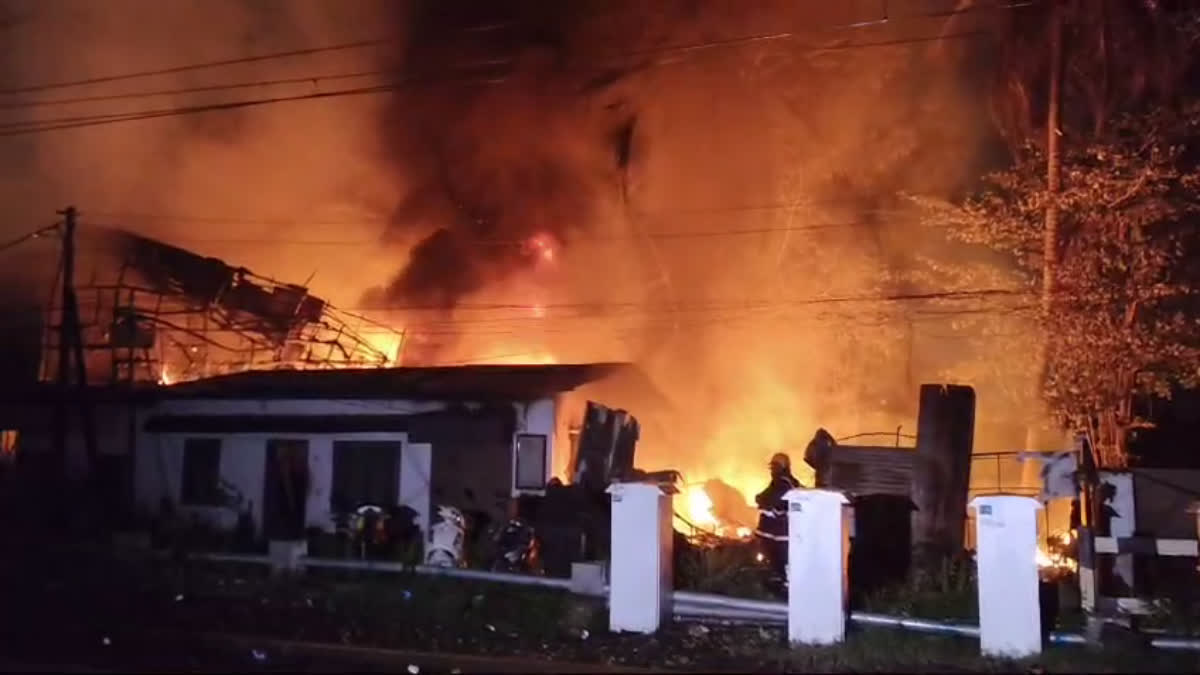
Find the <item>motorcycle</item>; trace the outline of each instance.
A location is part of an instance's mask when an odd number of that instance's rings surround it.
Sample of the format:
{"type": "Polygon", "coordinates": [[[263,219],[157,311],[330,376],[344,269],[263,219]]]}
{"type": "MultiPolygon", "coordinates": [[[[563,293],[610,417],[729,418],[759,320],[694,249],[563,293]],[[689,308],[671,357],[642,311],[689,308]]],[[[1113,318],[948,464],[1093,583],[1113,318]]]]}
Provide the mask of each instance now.
{"type": "Polygon", "coordinates": [[[388,544],[388,525],[389,515],[382,507],[370,504],[364,504],[349,512],[337,512],[333,514],[335,532],[344,545],[362,560],[383,549],[388,544]]]}
{"type": "Polygon", "coordinates": [[[519,573],[529,573],[537,568],[538,544],[534,527],[523,519],[518,517],[510,520],[496,535],[494,541],[496,554],[490,567],[492,571],[519,573]]]}

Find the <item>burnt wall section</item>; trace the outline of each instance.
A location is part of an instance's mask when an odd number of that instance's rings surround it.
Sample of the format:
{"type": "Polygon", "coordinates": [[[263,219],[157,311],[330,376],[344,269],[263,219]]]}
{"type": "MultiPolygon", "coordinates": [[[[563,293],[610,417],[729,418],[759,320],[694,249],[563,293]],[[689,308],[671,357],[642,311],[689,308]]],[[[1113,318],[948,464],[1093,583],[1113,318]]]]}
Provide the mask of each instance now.
{"type": "Polygon", "coordinates": [[[913,549],[920,557],[948,555],[961,551],[965,531],[970,462],[973,446],[976,396],[973,387],[953,385],[921,385],[917,439],[917,470],[913,473],[912,496],[916,509],[913,518],[913,549]]]}
{"type": "Polygon", "coordinates": [[[490,524],[504,521],[512,498],[513,438],[517,423],[515,410],[509,405],[484,408],[471,411],[464,408],[415,416],[408,432],[409,443],[430,443],[432,452],[432,465],[430,483],[433,510],[442,505],[459,508],[471,521],[469,529],[473,540],[482,535],[490,524]]]}

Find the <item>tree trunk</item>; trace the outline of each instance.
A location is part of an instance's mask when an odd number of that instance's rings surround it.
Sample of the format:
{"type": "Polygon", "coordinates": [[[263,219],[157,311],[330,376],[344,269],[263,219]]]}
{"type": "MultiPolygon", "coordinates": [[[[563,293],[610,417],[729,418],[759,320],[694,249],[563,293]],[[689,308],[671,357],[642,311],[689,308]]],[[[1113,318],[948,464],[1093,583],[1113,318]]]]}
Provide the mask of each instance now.
{"type": "MultiPolygon", "coordinates": [[[[1045,326],[1052,314],[1059,256],[1059,207],[1057,199],[1060,188],[1061,166],[1060,144],[1061,134],[1060,124],[1061,94],[1063,67],[1063,22],[1061,2],[1054,0],[1051,11],[1049,92],[1046,129],[1047,133],[1047,197],[1043,236],[1043,269],[1041,305],[1043,325],[1043,336],[1037,356],[1036,385],[1039,398],[1043,395],[1049,370],[1050,335],[1045,326]]],[[[1027,445],[1032,450],[1035,443],[1036,426],[1031,426],[1027,434],[1027,445]]]]}
{"type": "Polygon", "coordinates": [[[1120,470],[1127,467],[1127,450],[1130,425],[1121,419],[1120,411],[1114,406],[1099,412],[1098,436],[1095,440],[1095,448],[1100,468],[1106,470],[1120,470]]]}

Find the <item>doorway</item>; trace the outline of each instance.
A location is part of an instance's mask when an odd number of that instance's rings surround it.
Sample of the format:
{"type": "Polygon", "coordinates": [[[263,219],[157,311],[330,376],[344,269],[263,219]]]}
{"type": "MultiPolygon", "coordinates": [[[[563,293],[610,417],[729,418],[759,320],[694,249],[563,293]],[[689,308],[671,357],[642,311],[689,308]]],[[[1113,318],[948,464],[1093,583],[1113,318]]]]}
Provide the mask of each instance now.
{"type": "Polygon", "coordinates": [[[263,508],[263,534],[269,540],[298,540],[304,538],[307,496],[309,491],[308,441],[304,439],[271,439],[267,441],[264,479],[263,508]]]}

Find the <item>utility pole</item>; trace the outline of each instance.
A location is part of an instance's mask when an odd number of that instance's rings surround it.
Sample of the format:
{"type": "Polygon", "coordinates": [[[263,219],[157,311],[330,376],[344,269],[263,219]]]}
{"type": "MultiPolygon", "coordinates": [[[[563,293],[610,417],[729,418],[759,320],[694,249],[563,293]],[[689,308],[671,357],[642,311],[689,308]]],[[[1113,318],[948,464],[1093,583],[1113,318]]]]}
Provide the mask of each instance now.
{"type": "MultiPolygon", "coordinates": [[[[1042,399],[1049,372],[1049,349],[1050,337],[1046,324],[1053,311],[1059,261],[1059,233],[1060,211],[1058,199],[1061,183],[1061,144],[1062,132],[1060,124],[1062,77],[1063,73],[1063,9],[1061,0],[1052,0],[1049,37],[1050,63],[1047,117],[1047,142],[1046,147],[1047,169],[1047,196],[1043,234],[1043,268],[1041,301],[1042,337],[1037,357],[1036,386],[1038,400],[1042,399]]],[[[1026,445],[1032,450],[1037,438],[1036,427],[1032,425],[1027,431],[1026,445]]]]}
{"type": "Polygon", "coordinates": [[[71,349],[69,309],[74,281],[74,239],[76,224],[76,214],[73,206],[58,213],[63,217],[60,280],[62,285],[60,290],[58,326],[56,383],[57,387],[54,415],[54,440],[55,460],[53,468],[53,478],[57,481],[65,481],[67,468],[67,403],[70,386],[70,367],[71,349]]]}
{"type": "Polygon", "coordinates": [[[82,427],[88,463],[87,474],[90,478],[95,478],[98,471],[98,455],[94,423],[86,388],[87,384],[81,325],[77,298],[74,285],[75,259],[75,238],[77,226],[77,211],[72,206],[58,213],[63,217],[63,234],[61,278],[62,282],[58,353],[58,371],[57,375],[58,393],[55,414],[55,447],[59,480],[65,480],[68,467],[67,458],[67,441],[69,437],[69,400],[73,395],[80,411],[83,423],[82,427]],[[75,382],[72,382],[72,367],[74,367],[75,382]]]}

